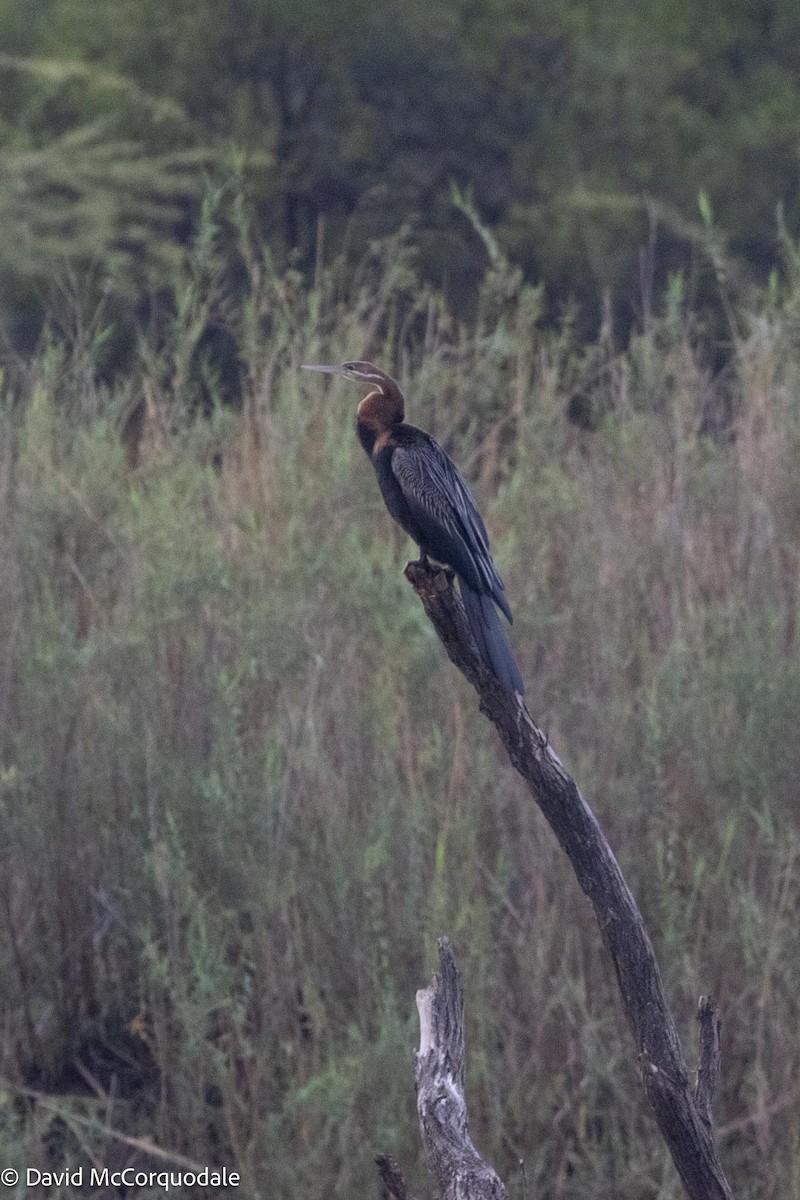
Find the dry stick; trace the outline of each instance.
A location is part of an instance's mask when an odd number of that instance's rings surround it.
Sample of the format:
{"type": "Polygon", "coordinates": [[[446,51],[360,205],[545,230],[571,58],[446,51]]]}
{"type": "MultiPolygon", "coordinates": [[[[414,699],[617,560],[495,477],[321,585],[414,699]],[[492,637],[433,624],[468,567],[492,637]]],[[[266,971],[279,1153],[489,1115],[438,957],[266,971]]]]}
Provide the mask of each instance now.
{"type": "Polygon", "coordinates": [[[713,1131],[713,1100],[719,1079],[720,1061],[720,1020],[716,1006],[712,998],[700,996],[697,1017],[700,1028],[699,1041],[699,1062],[694,1097],[695,1103],[702,1119],[709,1131],[713,1131]]]}
{"type": "Polygon", "coordinates": [[[410,1200],[404,1178],[396,1161],[387,1155],[380,1154],[374,1159],[387,1194],[397,1200],[410,1200]]]}
{"type": "Polygon", "coordinates": [[[712,1004],[701,1002],[700,1072],[696,1091],[692,1089],[678,1033],[666,1001],[658,966],[639,910],[596,819],[541,730],[535,724],[521,699],[505,692],[483,664],[467,625],[464,609],[447,573],[429,564],[409,562],[405,571],[449,656],[478,692],[481,710],[495,726],[517,771],[522,775],[570,861],[581,887],[592,902],[602,939],[614,965],[625,1013],[637,1046],[645,1091],[690,1200],[734,1200],[715,1149],[710,1114],[719,1063],[719,1018],[712,1004]]]}
{"type": "Polygon", "coordinates": [[[482,1159],[469,1137],[466,1101],[464,1093],[465,1050],[463,996],[449,939],[442,937],[439,941],[440,972],[429,987],[418,991],[416,999],[420,1020],[420,1047],[416,1062],[417,1104],[425,1152],[442,1200],[506,1200],[507,1192],[493,1168],[482,1159]]]}
{"type": "Polygon", "coordinates": [[[105,1136],[151,1157],[197,1173],[205,1169],[205,1165],[178,1153],[163,1149],[148,1139],[134,1137],[121,1133],[100,1120],[84,1117],[70,1111],[65,1098],[48,1094],[35,1089],[17,1085],[0,1078],[0,1085],[7,1087],[19,1095],[35,1100],[39,1106],[55,1114],[67,1125],[74,1124],[82,1128],[100,1133],[105,1136]]]}

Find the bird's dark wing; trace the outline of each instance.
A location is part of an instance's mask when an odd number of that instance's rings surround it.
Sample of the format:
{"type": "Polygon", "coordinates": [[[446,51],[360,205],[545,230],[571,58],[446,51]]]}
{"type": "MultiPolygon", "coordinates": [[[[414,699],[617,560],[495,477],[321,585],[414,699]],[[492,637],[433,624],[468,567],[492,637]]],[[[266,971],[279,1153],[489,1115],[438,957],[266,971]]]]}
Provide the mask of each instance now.
{"type": "Polygon", "coordinates": [[[391,461],[391,468],[419,528],[424,532],[426,548],[434,558],[449,565],[477,592],[490,595],[511,621],[511,614],[505,597],[503,584],[493,564],[486,529],[467,486],[453,462],[433,439],[426,435],[409,443],[394,446],[391,461]]]}

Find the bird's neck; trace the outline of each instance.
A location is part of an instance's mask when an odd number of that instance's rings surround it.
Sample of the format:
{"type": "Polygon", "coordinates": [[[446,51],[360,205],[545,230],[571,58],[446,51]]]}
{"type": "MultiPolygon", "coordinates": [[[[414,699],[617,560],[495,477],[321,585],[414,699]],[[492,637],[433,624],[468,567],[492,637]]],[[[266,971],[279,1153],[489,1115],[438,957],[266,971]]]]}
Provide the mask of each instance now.
{"type": "Polygon", "coordinates": [[[368,454],[373,455],[387,442],[393,429],[404,421],[404,398],[397,384],[392,380],[386,380],[379,389],[367,395],[359,404],[356,416],[356,425],[359,438],[368,454]]]}

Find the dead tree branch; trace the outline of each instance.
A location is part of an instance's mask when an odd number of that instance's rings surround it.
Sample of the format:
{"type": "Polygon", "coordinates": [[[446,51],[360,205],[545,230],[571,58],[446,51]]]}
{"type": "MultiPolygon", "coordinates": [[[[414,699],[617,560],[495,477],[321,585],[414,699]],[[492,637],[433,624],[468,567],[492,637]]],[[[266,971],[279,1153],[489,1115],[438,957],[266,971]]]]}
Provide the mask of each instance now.
{"type": "Polygon", "coordinates": [[[380,1154],[374,1159],[385,1190],[385,1194],[395,1200],[409,1200],[405,1179],[396,1161],[389,1156],[380,1154]]]}
{"type": "Polygon", "coordinates": [[[464,1087],[465,1052],[463,995],[449,939],[442,937],[439,941],[440,970],[429,987],[417,992],[417,1004],[420,1020],[420,1047],[416,1062],[417,1104],[423,1140],[429,1165],[443,1200],[506,1200],[506,1189],[491,1166],[484,1162],[470,1139],[464,1087]]]}
{"type": "Polygon", "coordinates": [[[409,563],[405,571],[449,656],[478,692],[481,710],[495,726],[517,771],[521,774],[570,861],[581,887],[592,903],[602,939],[614,965],[625,1014],[638,1049],[644,1089],[690,1200],[732,1200],[732,1194],[716,1152],[711,1121],[711,1108],[719,1064],[719,1024],[713,1004],[700,1005],[700,1069],[697,1088],[693,1090],[677,1030],[666,1001],[659,970],[640,912],[595,817],[521,699],[505,692],[483,665],[468,629],[461,601],[444,571],[426,563],[409,563]]]}
{"type": "Polygon", "coordinates": [[[700,1029],[699,1038],[699,1063],[694,1095],[695,1103],[706,1126],[711,1131],[713,1127],[713,1102],[719,1078],[720,1062],[720,1041],[721,1023],[716,1004],[708,997],[701,996],[699,1003],[697,1017],[700,1029]]]}

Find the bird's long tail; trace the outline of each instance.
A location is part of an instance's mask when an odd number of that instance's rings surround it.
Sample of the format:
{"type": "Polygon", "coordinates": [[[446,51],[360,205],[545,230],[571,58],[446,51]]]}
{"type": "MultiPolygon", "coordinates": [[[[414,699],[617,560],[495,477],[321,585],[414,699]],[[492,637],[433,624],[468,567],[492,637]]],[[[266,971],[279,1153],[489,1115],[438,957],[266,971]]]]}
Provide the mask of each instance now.
{"type": "Polygon", "coordinates": [[[460,590],[471,631],[484,661],[506,691],[524,693],[524,687],[520,674],[501,626],[498,610],[490,596],[476,592],[460,579],[460,590]]]}

